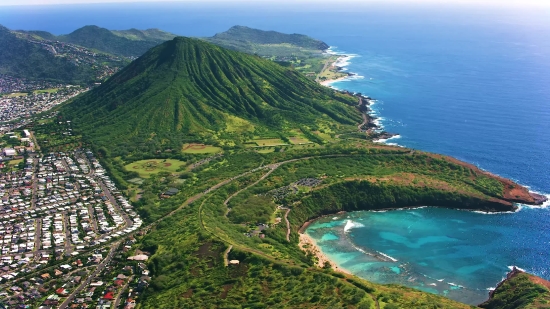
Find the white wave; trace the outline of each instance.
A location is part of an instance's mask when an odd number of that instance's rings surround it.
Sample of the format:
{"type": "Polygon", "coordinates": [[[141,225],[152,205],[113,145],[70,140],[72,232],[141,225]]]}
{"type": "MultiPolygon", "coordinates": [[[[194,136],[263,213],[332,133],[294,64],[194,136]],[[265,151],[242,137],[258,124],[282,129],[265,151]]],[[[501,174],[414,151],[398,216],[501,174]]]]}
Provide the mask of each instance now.
{"type": "MultiPolygon", "coordinates": [[[[395,139],[397,139],[401,138],[401,135],[398,134],[386,139],[378,139],[373,141],[376,143],[384,143],[388,144],[387,141],[395,139]]],[[[379,125],[379,122],[377,122],[379,119],[384,120],[384,119],[385,118],[381,117],[377,119],[373,122],[377,125],[379,125]]],[[[392,145],[396,145],[401,146],[395,143],[392,145]]]]}
{"type": "Polygon", "coordinates": [[[386,258],[394,262],[397,262],[398,260],[384,253],[377,251],[377,253],[386,258]]]}
{"type": "Polygon", "coordinates": [[[450,282],[448,282],[446,283],[452,286],[455,286],[459,288],[464,288],[464,286],[450,282]]]}
{"type": "Polygon", "coordinates": [[[409,210],[414,210],[428,208],[428,206],[417,206],[419,207],[413,207],[407,209],[409,210]]]}
{"type": "Polygon", "coordinates": [[[436,279],[436,281],[441,282],[445,281],[444,280],[444,278],[442,279],[436,279]]]}
{"type": "Polygon", "coordinates": [[[332,220],[336,220],[340,218],[337,217],[333,217],[332,220]]]}
{"type": "Polygon", "coordinates": [[[335,61],[334,66],[341,67],[343,71],[347,69],[346,67],[351,64],[351,60],[354,58],[359,57],[358,55],[354,54],[344,54],[346,55],[342,55],[342,57],[338,58],[336,62],[335,61]]]}
{"type": "Polygon", "coordinates": [[[514,267],[518,270],[523,271],[521,272],[526,272],[525,270],[516,266],[512,265],[513,266],[507,266],[511,271],[515,268],[514,267]]]}
{"type": "Polygon", "coordinates": [[[396,143],[386,143],[386,145],[394,146],[403,148],[407,148],[404,146],[400,145],[396,143]]]}
{"type": "Polygon", "coordinates": [[[344,228],[344,232],[348,232],[351,229],[360,227],[364,227],[364,225],[360,223],[354,222],[351,220],[347,220],[346,224],[344,228]]]}
{"type": "Polygon", "coordinates": [[[437,286],[437,284],[435,283],[431,283],[428,285],[433,286],[437,286]]]}
{"type": "MultiPolygon", "coordinates": [[[[518,212],[521,208],[520,206],[518,209],[519,210],[514,211],[498,212],[488,212],[476,210],[470,212],[472,212],[480,214],[489,215],[494,215],[509,214],[513,214],[518,212]]],[[[466,211],[468,211],[467,209],[466,211]]]]}
{"type": "Polygon", "coordinates": [[[325,49],[325,54],[333,55],[337,55],[342,53],[336,51],[337,46],[330,46],[326,51],[325,49]]]}
{"type": "MultiPolygon", "coordinates": [[[[530,191],[532,192],[541,195],[545,196],[547,199],[547,201],[540,205],[535,205],[519,204],[519,206],[532,209],[549,208],[550,208],[550,194],[546,194],[541,192],[534,191],[530,191]]],[[[525,187],[528,189],[530,188],[527,186],[523,186],[525,187]]]]}
{"type": "Polygon", "coordinates": [[[372,255],[370,254],[364,250],[352,244],[352,247],[358,251],[362,253],[368,255],[372,255]]]}

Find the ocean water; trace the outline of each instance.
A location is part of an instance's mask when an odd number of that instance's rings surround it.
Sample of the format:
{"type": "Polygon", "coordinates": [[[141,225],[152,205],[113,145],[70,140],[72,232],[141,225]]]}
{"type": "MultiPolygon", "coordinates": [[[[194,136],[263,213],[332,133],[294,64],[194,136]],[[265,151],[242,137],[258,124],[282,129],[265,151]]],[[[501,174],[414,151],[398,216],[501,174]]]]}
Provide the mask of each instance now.
{"type": "Polygon", "coordinates": [[[320,219],[309,226],[307,232],[327,256],[341,267],[363,278],[380,283],[397,283],[446,296],[470,304],[478,304],[487,299],[489,290],[503,279],[513,265],[545,278],[550,278],[550,270],[548,266],[548,249],[550,242],[550,219],[547,215],[533,223],[533,217],[541,214],[537,210],[525,209],[517,213],[495,214],[491,215],[462,211],[427,207],[418,209],[381,212],[357,212],[320,219]]]}
{"type": "MultiPolygon", "coordinates": [[[[338,88],[362,93],[377,99],[374,110],[385,130],[401,134],[388,142],[423,150],[451,155],[497,174],[510,178],[539,192],[550,194],[550,33],[550,9],[512,8],[442,4],[420,5],[371,3],[359,4],[294,4],[285,6],[244,2],[240,4],[158,3],[0,7],[0,24],[13,29],[44,30],[57,34],[66,34],[84,25],[93,24],[111,29],[158,28],[186,36],[210,36],[236,25],[293,33],[304,33],[333,45],[332,51],[354,56],[345,63],[346,69],[357,74],[353,79],[332,84],[338,88]]],[[[347,214],[343,217],[323,219],[311,225],[307,231],[328,255],[343,267],[362,277],[381,283],[395,282],[441,294],[475,305],[487,298],[487,289],[496,285],[508,271],[508,266],[515,265],[550,280],[550,211],[546,208],[523,207],[518,213],[493,215],[434,208],[379,213],[361,212],[347,214]]]]}

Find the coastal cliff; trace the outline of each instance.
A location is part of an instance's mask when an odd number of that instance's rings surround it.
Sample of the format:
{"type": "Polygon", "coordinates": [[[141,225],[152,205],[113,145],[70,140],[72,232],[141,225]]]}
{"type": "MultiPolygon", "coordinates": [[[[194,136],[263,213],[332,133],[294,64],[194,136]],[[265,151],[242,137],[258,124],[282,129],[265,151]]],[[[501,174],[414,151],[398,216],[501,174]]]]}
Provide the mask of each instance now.
{"type": "Polygon", "coordinates": [[[294,206],[289,218],[297,231],[303,223],[325,215],[333,214],[342,211],[375,210],[404,208],[422,206],[428,206],[488,212],[506,212],[518,210],[517,203],[532,205],[541,205],[547,198],[531,192],[526,188],[509,180],[481,170],[473,165],[462,162],[450,157],[427,153],[410,151],[408,155],[397,157],[401,160],[409,162],[400,166],[403,170],[380,177],[367,176],[363,177],[350,177],[336,183],[313,190],[308,196],[301,198],[300,202],[294,206]],[[410,173],[406,170],[405,165],[409,165],[410,173]]]}
{"type": "Polygon", "coordinates": [[[550,308],[550,282],[541,278],[524,272],[515,267],[507,274],[507,278],[498,284],[495,290],[490,292],[489,300],[479,305],[479,307],[489,309],[509,309],[532,308],[550,308]]]}

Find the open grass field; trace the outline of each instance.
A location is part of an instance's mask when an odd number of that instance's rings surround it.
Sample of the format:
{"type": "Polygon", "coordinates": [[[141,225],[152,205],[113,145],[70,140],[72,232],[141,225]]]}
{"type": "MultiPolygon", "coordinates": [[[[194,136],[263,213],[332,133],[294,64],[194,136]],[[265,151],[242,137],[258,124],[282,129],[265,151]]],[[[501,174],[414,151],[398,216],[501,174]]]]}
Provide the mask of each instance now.
{"type": "Polygon", "coordinates": [[[183,153],[194,154],[211,154],[221,152],[221,148],[209,145],[199,144],[184,144],[182,150],[183,153]]]}
{"type": "Polygon", "coordinates": [[[16,160],[12,160],[7,162],[7,165],[10,166],[16,166],[20,163],[23,162],[23,159],[18,159],[16,160]]]}
{"type": "Polygon", "coordinates": [[[268,139],[256,139],[250,142],[253,142],[257,144],[259,146],[270,146],[287,145],[283,140],[275,138],[272,138],[268,139]]]}
{"type": "Polygon", "coordinates": [[[18,97],[25,96],[28,94],[26,93],[11,93],[3,95],[8,98],[18,97]]]}
{"type": "Polygon", "coordinates": [[[186,165],[186,162],[181,161],[172,159],[152,159],[148,160],[142,160],[131,163],[126,165],[125,170],[137,172],[142,178],[147,178],[154,174],[161,172],[167,172],[174,173],[181,167],[186,165]]]}
{"type": "Polygon", "coordinates": [[[294,145],[299,144],[303,144],[312,143],[309,140],[301,136],[297,136],[295,137],[289,137],[289,139],[294,145]]]}
{"type": "Polygon", "coordinates": [[[34,93],[55,93],[60,89],[56,88],[51,88],[47,89],[35,90],[34,93]]]}
{"type": "Polygon", "coordinates": [[[38,120],[38,124],[48,124],[53,122],[53,118],[47,118],[49,119],[44,119],[38,120]]]}
{"type": "Polygon", "coordinates": [[[258,150],[256,150],[256,152],[264,154],[267,153],[271,153],[275,151],[275,147],[261,147],[263,148],[258,148],[258,150]]]}
{"type": "Polygon", "coordinates": [[[326,133],[316,132],[312,132],[321,138],[327,141],[331,141],[335,139],[331,137],[332,136],[326,133]]]}

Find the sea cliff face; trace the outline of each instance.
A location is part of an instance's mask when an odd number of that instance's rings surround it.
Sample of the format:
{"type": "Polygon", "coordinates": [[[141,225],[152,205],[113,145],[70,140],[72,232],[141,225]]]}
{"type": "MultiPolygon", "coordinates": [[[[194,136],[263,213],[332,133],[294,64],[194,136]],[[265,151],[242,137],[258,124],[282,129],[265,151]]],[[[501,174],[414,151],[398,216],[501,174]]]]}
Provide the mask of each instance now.
{"type": "Polygon", "coordinates": [[[479,305],[481,308],[494,309],[509,309],[532,308],[550,308],[550,282],[541,278],[524,272],[513,266],[513,270],[508,273],[506,279],[499,283],[496,289],[490,292],[489,300],[479,305]]]}

